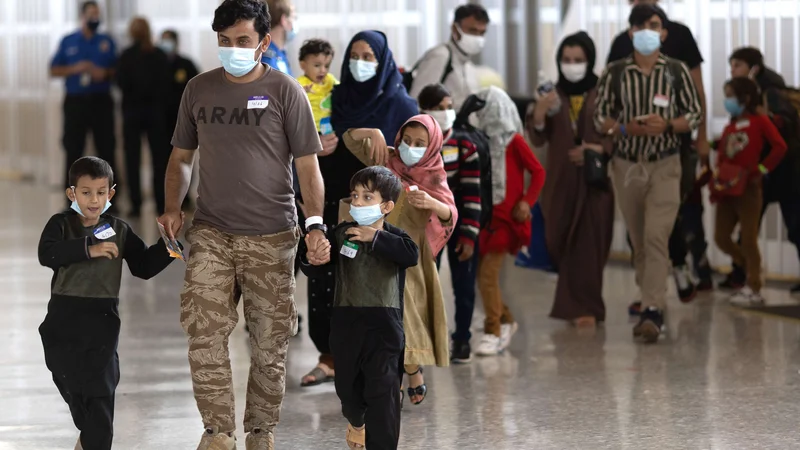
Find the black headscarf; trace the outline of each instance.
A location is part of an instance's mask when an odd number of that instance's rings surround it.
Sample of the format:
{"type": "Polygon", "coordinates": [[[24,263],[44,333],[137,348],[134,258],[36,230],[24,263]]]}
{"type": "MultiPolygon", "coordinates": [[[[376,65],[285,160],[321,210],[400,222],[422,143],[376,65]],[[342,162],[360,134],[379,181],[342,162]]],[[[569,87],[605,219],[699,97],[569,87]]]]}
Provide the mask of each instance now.
{"type": "Polygon", "coordinates": [[[596,86],[598,79],[593,70],[596,62],[596,51],[595,46],[592,40],[586,32],[580,30],[580,32],[567,36],[562,42],[557,52],[556,59],[559,73],[558,88],[568,96],[582,95],[596,86]],[[587,71],[585,77],[581,81],[574,83],[567,80],[563,75],[561,68],[561,61],[564,51],[564,47],[580,46],[585,52],[587,59],[587,71]]]}

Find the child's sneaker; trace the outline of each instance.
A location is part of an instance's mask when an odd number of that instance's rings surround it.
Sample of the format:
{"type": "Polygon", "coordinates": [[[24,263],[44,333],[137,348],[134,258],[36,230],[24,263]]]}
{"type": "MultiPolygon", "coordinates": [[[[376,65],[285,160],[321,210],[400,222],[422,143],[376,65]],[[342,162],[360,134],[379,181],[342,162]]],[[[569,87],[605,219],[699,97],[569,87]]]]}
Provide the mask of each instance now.
{"type": "Polygon", "coordinates": [[[274,437],[273,433],[264,431],[258,428],[256,428],[247,435],[245,443],[246,447],[246,450],[274,450],[274,437]]]}
{"type": "Polygon", "coordinates": [[[471,362],[471,349],[470,345],[468,341],[453,341],[451,355],[451,362],[458,364],[465,364],[471,362]]]}
{"type": "Polygon", "coordinates": [[[763,297],[760,293],[754,293],[750,287],[745,287],[733,295],[729,298],[729,302],[734,305],[739,306],[747,307],[748,306],[762,306],[766,303],[763,297]]]}
{"type": "Polygon", "coordinates": [[[501,338],[492,334],[484,334],[478,347],[475,353],[479,356],[494,356],[499,354],[501,350],[501,338]]]}
{"type": "Polygon", "coordinates": [[[516,332],[518,328],[518,324],[515,322],[510,324],[502,324],[501,327],[500,347],[501,351],[506,349],[510,345],[512,337],[516,332]]]}
{"type": "Polygon", "coordinates": [[[212,428],[207,428],[203,435],[197,450],[236,450],[236,445],[235,438],[225,433],[218,433],[216,429],[212,428]]]}

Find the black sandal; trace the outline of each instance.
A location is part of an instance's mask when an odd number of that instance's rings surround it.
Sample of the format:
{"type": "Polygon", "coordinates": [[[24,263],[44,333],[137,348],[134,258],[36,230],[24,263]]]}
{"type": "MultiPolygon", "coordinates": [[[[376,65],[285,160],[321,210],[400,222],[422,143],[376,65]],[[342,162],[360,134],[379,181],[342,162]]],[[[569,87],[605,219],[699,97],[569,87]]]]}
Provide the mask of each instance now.
{"type": "MultiPolygon", "coordinates": [[[[407,388],[409,399],[413,405],[420,405],[424,401],[427,394],[427,387],[425,383],[421,385],[416,387],[409,387],[407,388]],[[423,398],[417,402],[413,402],[410,398],[414,396],[420,396],[423,398]]],[[[409,376],[413,376],[417,374],[424,375],[423,367],[419,366],[418,370],[413,373],[405,372],[409,376]]]]}

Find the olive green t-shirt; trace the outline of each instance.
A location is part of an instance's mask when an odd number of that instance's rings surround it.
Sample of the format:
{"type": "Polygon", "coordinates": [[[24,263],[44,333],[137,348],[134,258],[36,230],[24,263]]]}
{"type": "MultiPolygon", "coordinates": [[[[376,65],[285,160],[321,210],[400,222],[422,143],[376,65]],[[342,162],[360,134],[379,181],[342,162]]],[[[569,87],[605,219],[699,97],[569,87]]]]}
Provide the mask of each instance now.
{"type": "Polygon", "coordinates": [[[195,220],[235,235],[253,235],[274,234],[295,227],[297,223],[291,164],[293,159],[318,153],[322,150],[310,104],[302,87],[291,77],[267,66],[263,77],[246,84],[237,84],[227,79],[222,67],[198,75],[189,82],[183,95],[172,143],[174,147],[191,150],[199,149],[199,195],[195,220]]]}

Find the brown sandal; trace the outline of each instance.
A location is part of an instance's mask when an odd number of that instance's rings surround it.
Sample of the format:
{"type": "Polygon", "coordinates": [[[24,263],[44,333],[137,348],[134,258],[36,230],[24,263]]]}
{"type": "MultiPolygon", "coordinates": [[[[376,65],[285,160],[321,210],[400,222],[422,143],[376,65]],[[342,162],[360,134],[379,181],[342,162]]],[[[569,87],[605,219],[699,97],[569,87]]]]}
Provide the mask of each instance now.
{"type": "Polygon", "coordinates": [[[352,426],[353,425],[348,424],[346,434],[346,440],[348,445],[350,449],[361,449],[365,448],[365,427],[363,427],[359,430],[352,426]]]}
{"type": "Polygon", "coordinates": [[[335,376],[328,375],[325,370],[317,366],[304,376],[303,379],[310,377],[314,377],[314,381],[303,382],[301,379],[301,387],[307,387],[314,386],[329,382],[334,382],[335,376]]]}

